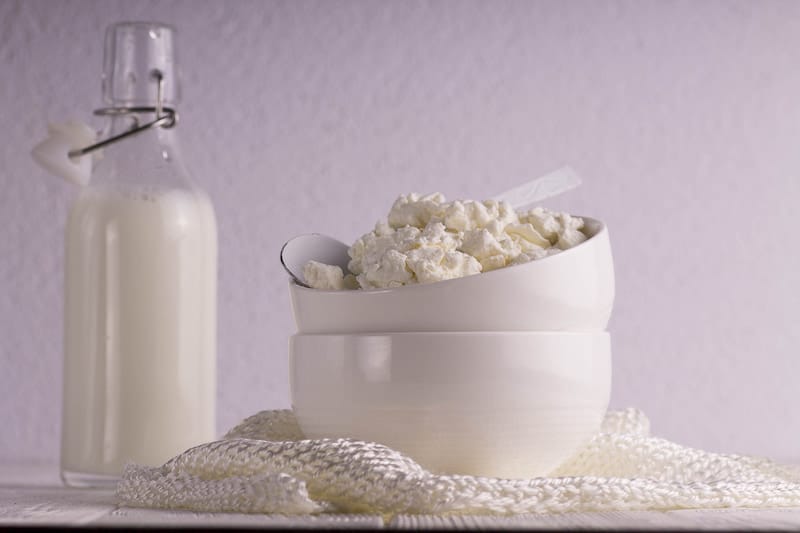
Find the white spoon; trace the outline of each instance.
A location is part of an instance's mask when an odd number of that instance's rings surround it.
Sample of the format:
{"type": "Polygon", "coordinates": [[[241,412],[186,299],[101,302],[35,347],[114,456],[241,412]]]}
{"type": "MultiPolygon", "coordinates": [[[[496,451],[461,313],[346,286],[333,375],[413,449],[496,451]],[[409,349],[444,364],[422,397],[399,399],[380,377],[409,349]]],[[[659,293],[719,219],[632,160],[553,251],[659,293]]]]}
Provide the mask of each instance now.
{"type": "Polygon", "coordinates": [[[491,198],[498,201],[508,201],[516,211],[520,211],[545,199],[561,194],[578,186],[582,183],[578,174],[570,166],[564,166],[524,184],[513,188],[491,198]]]}
{"type": "MultiPolygon", "coordinates": [[[[332,237],[316,233],[298,236],[286,242],[280,251],[280,259],[284,268],[299,286],[309,287],[303,274],[304,266],[311,260],[326,264],[339,266],[347,274],[349,260],[348,245],[332,237]]],[[[517,211],[547,198],[552,197],[572,189],[581,184],[581,179],[571,167],[566,166],[498,195],[492,198],[498,201],[508,201],[517,211]]]]}
{"type": "Polygon", "coordinates": [[[305,265],[312,260],[325,264],[339,266],[344,273],[348,273],[348,264],[350,260],[348,252],[348,245],[332,237],[316,233],[300,235],[291,239],[284,244],[280,253],[280,259],[284,268],[298,285],[311,288],[306,282],[303,272],[305,265]]]}

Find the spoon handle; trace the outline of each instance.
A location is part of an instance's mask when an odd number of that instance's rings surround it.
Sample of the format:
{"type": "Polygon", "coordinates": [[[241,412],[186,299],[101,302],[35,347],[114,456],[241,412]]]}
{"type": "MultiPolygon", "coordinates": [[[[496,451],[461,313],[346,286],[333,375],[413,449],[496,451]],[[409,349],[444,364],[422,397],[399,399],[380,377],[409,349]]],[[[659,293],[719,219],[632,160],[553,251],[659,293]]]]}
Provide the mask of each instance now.
{"type": "Polygon", "coordinates": [[[570,166],[565,166],[526,183],[513,188],[492,198],[498,201],[508,201],[516,210],[520,210],[544,199],[558,195],[576,187],[582,183],[578,174],[570,166]]]}

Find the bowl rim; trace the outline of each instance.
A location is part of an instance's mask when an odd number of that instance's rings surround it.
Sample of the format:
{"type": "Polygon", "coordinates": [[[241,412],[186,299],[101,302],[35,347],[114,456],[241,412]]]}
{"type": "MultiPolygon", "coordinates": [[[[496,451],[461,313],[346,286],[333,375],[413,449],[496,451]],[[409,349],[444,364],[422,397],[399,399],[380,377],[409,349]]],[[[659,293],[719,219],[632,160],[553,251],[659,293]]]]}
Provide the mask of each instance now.
{"type": "Polygon", "coordinates": [[[345,290],[329,289],[318,289],[302,286],[292,279],[289,280],[290,290],[301,292],[312,292],[316,294],[333,294],[340,295],[363,294],[377,294],[394,293],[398,291],[408,292],[417,290],[426,290],[431,287],[440,287],[460,283],[467,279],[479,276],[483,277],[506,271],[510,269],[538,264],[544,261],[553,260],[580,248],[608,232],[606,224],[602,221],[592,217],[577,215],[569,215],[573,217],[582,218],[585,224],[591,224],[597,227],[596,231],[584,241],[559,253],[516,265],[511,265],[486,272],[482,272],[473,275],[427,283],[417,283],[398,287],[345,290]]]}

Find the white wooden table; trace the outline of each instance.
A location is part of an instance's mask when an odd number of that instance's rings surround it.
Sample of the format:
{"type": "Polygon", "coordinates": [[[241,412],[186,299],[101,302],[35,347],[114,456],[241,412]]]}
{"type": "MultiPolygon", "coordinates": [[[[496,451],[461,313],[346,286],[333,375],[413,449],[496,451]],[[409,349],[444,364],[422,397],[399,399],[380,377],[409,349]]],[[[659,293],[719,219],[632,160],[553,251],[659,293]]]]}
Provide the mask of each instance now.
{"type": "Polygon", "coordinates": [[[63,487],[54,465],[38,465],[0,464],[0,528],[11,526],[83,526],[96,527],[137,526],[203,528],[272,528],[413,529],[422,528],[429,529],[474,528],[511,529],[529,528],[534,529],[588,529],[753,530],[800,530],[800,508],[765,510],[718,510],[647,512],[579,513],[559,515],[519,515],[511,517],[476,516],[449,517],[401,515],[387,521],[377,515],[326,515],[304,516],[201,513],[119,507],[111,490],[79,489],[63,487]]]}

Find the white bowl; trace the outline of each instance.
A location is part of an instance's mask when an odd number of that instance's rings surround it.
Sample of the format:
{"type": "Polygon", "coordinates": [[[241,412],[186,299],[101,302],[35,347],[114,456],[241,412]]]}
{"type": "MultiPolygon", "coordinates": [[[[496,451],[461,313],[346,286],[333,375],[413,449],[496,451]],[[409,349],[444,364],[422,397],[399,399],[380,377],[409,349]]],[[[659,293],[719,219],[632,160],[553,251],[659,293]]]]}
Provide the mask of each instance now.
{"type": "Polygon", "coordinates": [[[589,238],[581,244],[550,257],[471,276],[446,281],[387,289],[344,291],[330,291],[306,288],[291,282],[289,286],[294,317],[299,333],[342,333],[428,331],[603,331],[607,326],[614,300],[614,280],[613,261],[607,227],[602,222],[585,217],[589,238]]]}
{"type": "Polygon", "coordinates": [[[302,431],[310,438],[344,437],[380,443],[405,453],[432,472],[511,478],[527,478],[546,475],[567,459],[599,429],[608,404],[611,380],[610,346],[608,333],[504,332],[425,332],[369,335],[296,335],[290,338],[290,380],[292,405],[302,431]]]}

